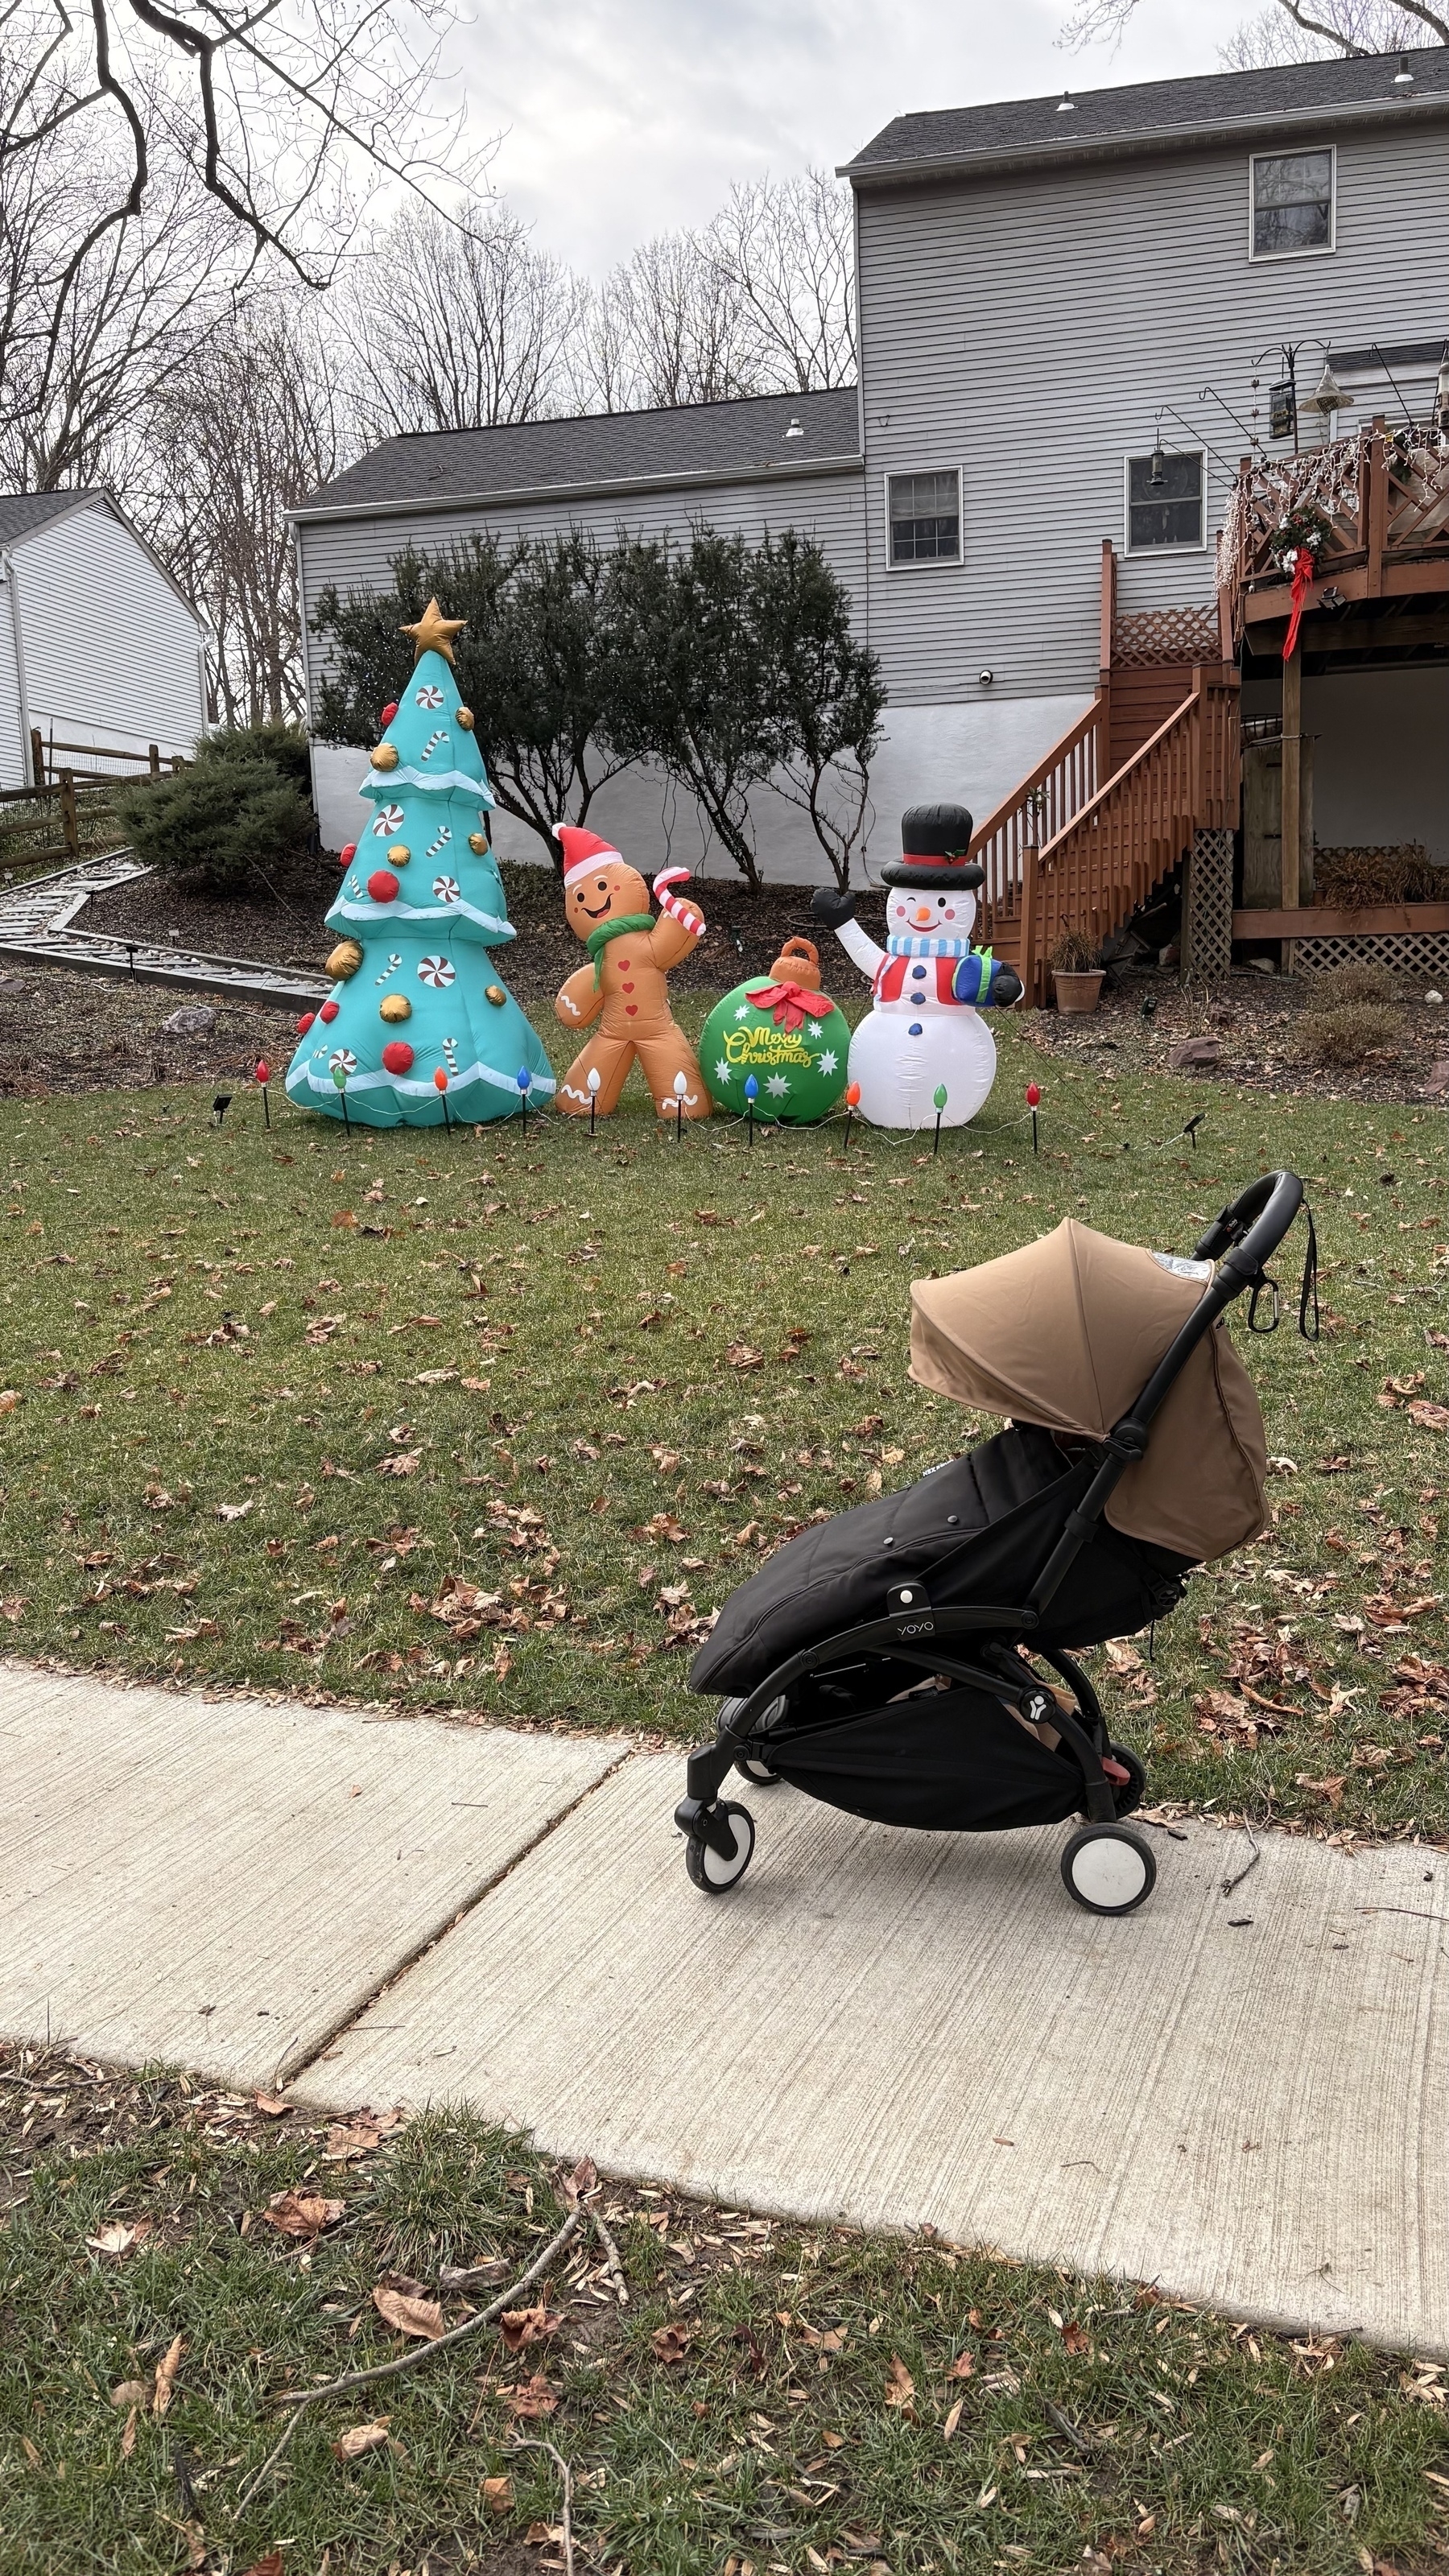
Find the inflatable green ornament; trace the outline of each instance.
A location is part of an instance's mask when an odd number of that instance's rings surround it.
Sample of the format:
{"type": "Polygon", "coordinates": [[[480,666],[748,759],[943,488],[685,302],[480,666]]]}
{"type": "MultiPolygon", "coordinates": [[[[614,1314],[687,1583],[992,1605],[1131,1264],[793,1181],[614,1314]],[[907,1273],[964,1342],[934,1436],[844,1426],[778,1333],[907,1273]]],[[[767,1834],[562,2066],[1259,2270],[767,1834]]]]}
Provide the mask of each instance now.
{"type": "Polygon", "coordinates": [[[828,1114],[846,1086],[850,1031],[840,1007],[821,992],[818,953],[808,939],[789,939],[765,979],[749,979],[725,996],[708,1015],[700,1040],[700,1062],[711,1097],[720,1108],[742,1116],[746,1108],[745,1080],[753,1074],[756,1082],[755,1118],[794,1125],[818,1122],[828,1114]]]}

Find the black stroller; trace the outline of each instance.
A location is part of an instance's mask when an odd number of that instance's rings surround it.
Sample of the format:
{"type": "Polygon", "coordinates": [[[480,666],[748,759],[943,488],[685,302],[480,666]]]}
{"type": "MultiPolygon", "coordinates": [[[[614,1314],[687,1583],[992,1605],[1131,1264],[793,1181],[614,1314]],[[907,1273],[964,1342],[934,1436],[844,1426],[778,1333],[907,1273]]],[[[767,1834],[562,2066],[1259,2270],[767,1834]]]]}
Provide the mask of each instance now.
{"type": "MultiPolygon", "coordinates": [[[[1069,1220],[1038,1242],[981,1267],[913,1285],[911,1374],[922,1386],[1011,1418],[1005,1431],[906,1488],[797,1535],[732,1594],[690,1672],[691,1689],[724,1696],[715,1743],[690,1755],[686,1795],[675,1811],[694,1885],[720,1894],[741,1880],[755,1847],[749,1810],[719,1796],[731,1766],[759,1785],[784,1780],[845,1811],[889,1824],[983,1833],[1086,1816],[1062,1853],[1062,1878],[1075,1900],[1097,1914],[1130,1914],[1155,1882],[1152,1848],[1123,1822],[1143,1800],[1146,1776],[1135,1753],[1110,1743],[1094,1687],[1069,1650],[1133,1634],[1176,1607],[1192,1568],[1246,1542],[1265,1525],[1266,1442],[1255,1394],[1221,1320],[1235,1297],[1252,1290],[1251,1328],[1274,1329],[1278,1293],[1264,1271],[1303,1203],[1301,1180],[1280,1171],[1257,1180],[1214,1222],[1190,1262],[1119,1243],[1069,1220]],[[1266,1292],[1274,1320],[1255,1323],[1266,1292]]],[[[1299,1327],[1311,1290],[1306,1267],[1299,1327]]]]}

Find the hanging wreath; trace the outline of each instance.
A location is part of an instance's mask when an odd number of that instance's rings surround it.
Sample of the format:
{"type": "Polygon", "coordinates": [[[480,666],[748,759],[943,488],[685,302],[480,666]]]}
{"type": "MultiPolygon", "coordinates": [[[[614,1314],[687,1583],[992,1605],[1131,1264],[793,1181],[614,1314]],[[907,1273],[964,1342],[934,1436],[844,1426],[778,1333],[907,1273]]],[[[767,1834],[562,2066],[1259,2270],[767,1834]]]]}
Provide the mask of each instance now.
{"type": "Polygon", "coordinates": [[[1315,558],[1330,533],[1330,523],[1321,509],[1312,502],[1298,502],[1291,506],[1273,532],[1273,545],[1284,570],[1291,575],[1296,557],[1301,550],[1306,550],[1315,558]]]}

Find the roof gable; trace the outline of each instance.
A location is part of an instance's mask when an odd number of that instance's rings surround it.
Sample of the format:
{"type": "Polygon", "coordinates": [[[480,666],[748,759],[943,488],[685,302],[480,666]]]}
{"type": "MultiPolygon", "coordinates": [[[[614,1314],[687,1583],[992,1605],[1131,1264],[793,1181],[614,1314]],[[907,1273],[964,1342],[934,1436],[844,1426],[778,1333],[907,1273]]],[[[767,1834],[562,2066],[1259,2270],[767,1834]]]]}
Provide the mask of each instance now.
{"type": "Polygon", "coordinates": [[[0,547],[9,547],[20,543],[43,527],[79,508],[111,509],[109,497],[104,491],[84,488],[47,493],[0,495],[0,547]]]}

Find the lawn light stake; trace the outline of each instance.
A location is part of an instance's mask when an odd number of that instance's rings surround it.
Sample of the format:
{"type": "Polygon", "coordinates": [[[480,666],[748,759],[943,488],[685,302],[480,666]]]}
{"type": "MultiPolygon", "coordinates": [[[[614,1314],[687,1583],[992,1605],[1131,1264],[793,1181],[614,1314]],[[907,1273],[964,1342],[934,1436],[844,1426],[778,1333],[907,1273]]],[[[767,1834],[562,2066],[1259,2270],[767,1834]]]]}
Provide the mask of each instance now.
{"type": "Polygon", "coordinates": [[[595,1136],[598,1095],[601,1087],[601,1077],[599,1069],[596,1065],[590,1067],[586,1078],[589,1100],[590,1136],[595,1136]]]}
{"type": "Polygon", "coordinates": [[[682,1127],[688,1083],[686,1075],[681,1071],[675,1074],[673,1086],[675,1101],[676,1133],[676,1145],[682,1144],[682,1127]]]}
{"type": "Polygon", "coordinates": [[[752,1149],[754,1138],[754,1112],[755,1102],[758,1095],[758,1080],[751,1073],[746,1079],[744,1086],[747,1114],[747,1134],[748,1144],[752,1149]]]}
{"type": "Polygon", "coordinates": [[[933,1103],[936,1113],[933,1155],[938,1155],[939,1151],[942,1115],[947,1105],[948,1095],[947,1086],[943,1083],[937,1086],[933,1095],[933,1103]]]}
{"type": "Polygon", "coordinates": [[[911,1374],[918,1385],[960,1405],[1009,1417],[1009,1428],[905,1488],[799,1532],[732,1593],[690,1667],[690,1689],[721,1696],[715,1741],[689,1756],[685,1795],[675,1811],[693,1884],[718,1895],[742,1878],[755,1845],[749,1810],[720,1796],[731,1768],[762,1786],[781,1779],[846,1813],[897,1826],[977,1833],[1079,1820],[1061,1852],[1061,1876],[1073,1901],[1100,1915],[1130,1915],[1151,1894],[1157,1867],[1149,1841],[1126,1824],[1148,1788],[1139,1756],[1114,1742],[1079,1649],[1131,1636],[1178,1605],[1192,1570],[1248,1543],[1265,1528],[1267,1449],[1259,1403],[1222,1320],[1233,1300],[1266,1285],[1265,1268],[1304,1204],[1300,1178],[1282,1170],[1255,1179],[1207,1230],[1190,1260],[1117,1241],[1069,1219],[1038,1241],[971,1270],[912,1283],[911,1374]]]}
{"type": "Polygon", "coordinates": [[[345,1132],[350,1135],[350,1117],[346,1093],[347,1069],[341,1062],[334,1062],[331,1068],[331,1078],[338,1093],[343,1116],[345,1132]]]}
{"type": "Polygon", "coordinates": [[[1040,1086],[1033,1080],[1026,1085],[1025,1097],[1030,1112],[1034,1155],[1039,1155],[1038,1112],[1041,1095],[1040,1086]]]}
{"type": "Polygon", "coordinates": [[[528,1066],[521,1066],[516,1077],[517,1085],[520,1094],[523,1131],[526,1137],[529,1095],[531,1078],[528,1066]]]}
{"type": "Polygon", "coordinates": [[[444,1067],[440,1066],[434,1070],[433,1083],[440,1096],[445,1131],[451,1140],[451,1122],[449,1114],[447,1097],[448,1087],[448,1076],[444,1067]]]}
{"type": "Polygon", "coordinates": [[[259,1059],[255,1068],[255,1079],[260,1089],[263,1102],[265,1128],[270,1131],[269,1085],[270,1077],[270,1068],[265,1059],[259,1059]]]}
{"type": "Polygon", "coordinates": [[[848,1087],[845,1095],[847,1107],[845,1135],[843,1143],[843,1152],[848,1153],[854,1116],[859,1106],[861,1093],[859,1083],[853,1081],[848,1087]]]}

